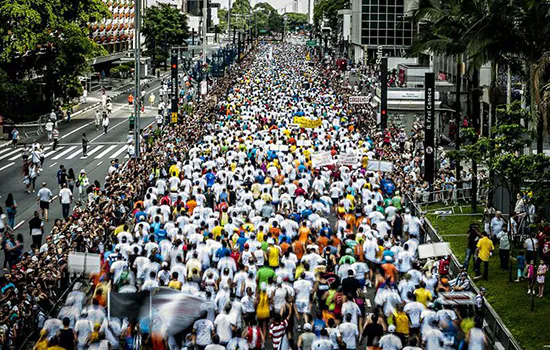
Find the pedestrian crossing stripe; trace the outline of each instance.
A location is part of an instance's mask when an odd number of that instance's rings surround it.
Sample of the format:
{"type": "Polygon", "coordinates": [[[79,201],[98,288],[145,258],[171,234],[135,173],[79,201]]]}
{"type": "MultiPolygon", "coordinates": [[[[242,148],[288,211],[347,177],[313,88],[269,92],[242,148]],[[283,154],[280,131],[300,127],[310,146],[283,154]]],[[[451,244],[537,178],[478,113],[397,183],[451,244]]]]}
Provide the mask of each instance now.
{"type": "MultiPolygon", "coordinates": [[[[94,145],[88,148],[87,156],[89,157],[94,156],[94,159],[104,159],[129,158],[129,156],[123,153],[128,152],[128,145],[114,144],[116,145],[94,145]]],[[[73,160],[80,157],[82,160],[82,147],[75,145],[71,146],[57,146],[56,150],[53,150],[51,146],[44,147],[44,157],[46,161],[50,160],[54,161],[59,160],[73,160]]],[[[0,172],[13,166],[19,167],[22,164],[16,160],[22,160],[23,150],[22,148],[13,149],[10,148],[6,149],[0,149],[0,172]],[[2,164],[1,160],[5,159],[7,163],[2,164]]]]}

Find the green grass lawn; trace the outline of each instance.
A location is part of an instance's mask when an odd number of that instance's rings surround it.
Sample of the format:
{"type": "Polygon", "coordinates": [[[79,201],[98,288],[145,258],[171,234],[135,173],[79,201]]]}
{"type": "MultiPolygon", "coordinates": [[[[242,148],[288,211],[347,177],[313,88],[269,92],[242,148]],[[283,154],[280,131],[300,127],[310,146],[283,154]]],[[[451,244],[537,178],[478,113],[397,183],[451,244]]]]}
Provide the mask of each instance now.
{"type": "MultiPolygon", "coordinates": [[[[546,290],[544,298],[535,298],[535,310],[531,312],[531,303],[527,291],[527,282],[509,283],[509,273],[499,268],[498,246],[490,259],[489,281],[476,281],[478,287],[486,287],[488,300],[522,347],[527,350],[536,349],[541,349],[546,345],[550,345],[550,334],[544,325],[550,318],[550,291],[546,290]]],[[[476,222],[481,223],[481,216],[468,216],[448,217],[444,219],[440,217],[437,221],[438,231],[450,245],[459,262],[463,263],[466,247],[466,233],[470,224],[476,222]]],[[[428,213],[427,217],[435,228],[437,215],[428,213]]],[[[472,262],[470,262],[469,274],[473,275],[472,262]]],[[[464,213],[471,213],[470,208],[463,208],[464,213]]],[[[518,249],[514,249],[514,256],[517,256],[518,249]]],[[[514,270],[514,280],[516,275],[514,270]]]]}

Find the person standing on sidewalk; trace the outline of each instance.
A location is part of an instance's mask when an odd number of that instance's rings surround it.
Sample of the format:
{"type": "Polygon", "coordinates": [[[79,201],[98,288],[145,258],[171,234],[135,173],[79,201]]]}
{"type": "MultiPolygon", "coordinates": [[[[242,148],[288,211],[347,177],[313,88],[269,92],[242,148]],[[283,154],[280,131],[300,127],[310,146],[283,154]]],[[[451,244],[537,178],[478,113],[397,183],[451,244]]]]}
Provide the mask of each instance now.
{"type": "Polygon", "coordinates": [[[67,186],[67,185],[66,181],[61,185],[62,187],[59,193],[59,198],[62,208],[62,213],[64,220],[65,218],[66,220],[69,215],[70,211],[70,206],[73,200],[73,195],[71,191],[67,186]]]}
{"type": "Polygon", "coordinates": [[[128,103],[128,104],[130,111],[132,111],[134,106],[134,97],[132,93],[131,92],[127,99],[128,103]]]}
{"type": "Polygon", "coordinates": [[[86,88],[87,87],[84,87],[82,95],[82,103],[85,104],[87,103],[87,100],[88,92],[86,88]]]}
{"type": "Polygon", "coordinates": [[[32,247],[38,249],[41,247],[43,234],[44,234],[44,223],[42,219],[40,219],[39,212],[35,211],[32,219],[30,219],[28,224],[29,226],[30,232],[32,239],[32,247]]]}
{"type": "Polygon", "coordinates": [[[42,184],[42,188],[38,191],[37,196],[37,201],[39,204],[43,217],[46,222],[48,222],[49,206],[50,203],[53,197],[52,191],[48,188],[47,189],[47,184],[48,183],[44,182],[42,184]]]}
{"type": "Polygon", "coordinates": [[[82,146],[83,152],[82,150],[83,157],[87,157],[87,150],[89,142],[86,136],[86,133],[83,133],[82,136],[82,146]]]}
{"type": "Polygon", "coordinates": [[[59,141],[60,135],[60,133],[58,127],[55,127],[52,134],[53,140],[53,150],[55,151],[57,147],[59,141]]]}

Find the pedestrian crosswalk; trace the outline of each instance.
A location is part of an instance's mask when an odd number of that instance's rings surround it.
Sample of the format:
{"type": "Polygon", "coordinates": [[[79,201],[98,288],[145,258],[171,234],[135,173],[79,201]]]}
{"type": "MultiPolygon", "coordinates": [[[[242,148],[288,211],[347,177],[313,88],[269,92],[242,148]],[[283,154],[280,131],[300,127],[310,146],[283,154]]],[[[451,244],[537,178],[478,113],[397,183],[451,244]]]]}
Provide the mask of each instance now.
{"type": "MultiPolygon", "coordinates": [[[[51,145],[44,147],[44,153],[45,161],[62,162],[67,166],[71,166],[71,161],[76,162],[85,159],[103,160],[107,159],[124,158],[128,158],[127,151],[128,146],[122,143],[110,144],[93,144],[88,147],[87,153],[87,157],[83,157],[83,150],[81,145],[77,144],[68,144],[57,146],[54,151],[51,145]]],[[[0,171],[15,167],[19,168],[22,163],[17,161],[22,159],[23,149],[19,148],[14,149],[8,147],[0,149],[0,171]]]]}

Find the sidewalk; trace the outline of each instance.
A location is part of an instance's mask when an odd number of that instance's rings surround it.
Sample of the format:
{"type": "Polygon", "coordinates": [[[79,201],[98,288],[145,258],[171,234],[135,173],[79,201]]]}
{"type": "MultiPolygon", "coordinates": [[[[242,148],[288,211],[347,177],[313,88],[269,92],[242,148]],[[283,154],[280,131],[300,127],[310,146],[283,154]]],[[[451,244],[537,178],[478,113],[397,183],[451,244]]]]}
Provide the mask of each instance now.
{"type": "MultiPolygon", "coordinates": [[[[96,91],[88,94],[87,100],[87,104],[80,104],[80,106],[85,106],[76,112],[71,115],[71,119],[74,119],[86,112],[93,110],[101,106],[101,91],[96,91]]],[[[128,94],[134,90],[134,83],[122,85],[119,89],[108,91],[106,95],[112,99],[114,99],[124,94],[128,94]]],[[[164,79],[170,76],[170,72],[166,73],[161,74],[160,78],[154,77],[148,77],[141,80],[141,85],[142,87],[153,82],[164,79]]],[[[25,137],[21,132],[21,137],[18,144],[23,144],[37,137],[25,137]]],[[[0,149],[11,145],[11,140],[3,141],[3,139],[0,143],[0,149]]],[[[40,123],[40,120],[35,123],[40,123]]]]}

